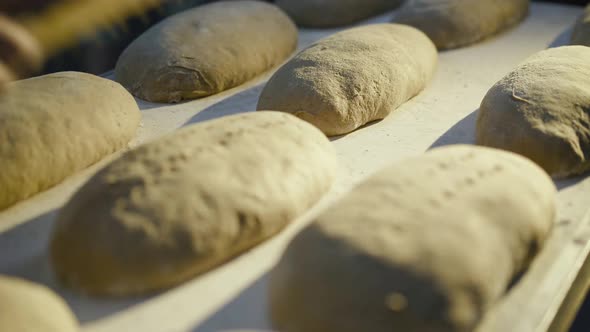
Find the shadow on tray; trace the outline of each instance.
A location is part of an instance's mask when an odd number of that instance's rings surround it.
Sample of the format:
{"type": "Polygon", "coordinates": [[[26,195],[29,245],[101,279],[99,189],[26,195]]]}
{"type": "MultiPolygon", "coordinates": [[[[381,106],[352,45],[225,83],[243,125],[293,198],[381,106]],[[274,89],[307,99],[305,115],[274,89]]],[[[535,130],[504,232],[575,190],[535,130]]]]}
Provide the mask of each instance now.
{"type": "Polygon", "coordinates": [[[4,253],[0,258],[0,274],[18,277],[47,286],[64,298],[80,322],[84,323],[100,319],[111,315],[147,300],[148,297],[128,299],[111,299],[91,298],[79,293],[65,288],[58,284],[54,277],[51,267],[48,254],[48,245],[55,218],[58,210],[52,210],[32,218],[19,225],[0,234],[0,252],[4,253]]]}
{"type": "MultiPolygon", "coordinates": [[[[194,116],[183,125],[186,126],[214,119],[237,114],[256,111],[258,99],[266,83],[263,83],[238,93],[206,108],[194,116]]],[[[382,120],[375,120],[358,128],[352,132],[356,132],[374,125],[380,122],[382,120]]],[[[332,141],[336,141],[352,133],[328,137],[332,141]]]]}
{"type": "Polygon", "coordinates": [[[431,145],[429,149],[432,149],[443,146],[457,144],[475,144],[475,129],[477,117],[479,109],[471,113],[454,125],[431,145]]]}
{"type": "Polygon", "coordinates": [[[357,128],[350,132],[344,134],[332,136],[330,136],[327,138],[331,141],[336,141],[348,136],[364,130],[377,124],[384,120],[382,119],[378,119],[367,123],[357,128]]]}
{"type": "Polygon", "coordinates": [[[223,100],[208,107],[197,114],[187,121],[184,125],[185,126],[222,117],[242,113],[255,111],[260,94],[265,84],[260,84],[231,96],[223,100]]]}
{"type": "Polygon", "coordinates": [[[548,48],[552,48],[569,45],[572,32],[573,32],[573,26],[567,29],[558,35],[551,43],[548,47],[548,48]]]}
{"type": "Polygon", "coordinates": [[[555,180],[556,186],[559,191],[560,191],[569,187],[574,186],[581,182],[585,181],[589,176],[586,174],[578,176],[563,179],[559,179],[555,180]]]}
{"type": "MultiPolygon", "coordinates": [[[[475,134],[478,109],[467,116],[454,125],[431,145],[429,149],[433,149],[439,147],[456,144],[475,144],[475,134]]],[[[554,180],[559,191],[575,185],[587,179],[587,176],[580,176],[563,179],[554,180]]]]}
{"type": "Polygon", "coordinates": [[[265,274],[255,281],[239,294],[235,298],[213,314],[198,326],[193,329],[192,332],[205,332],[231,330],[270,330],[267,317],[267,294],[268,274],[265,274]]]}

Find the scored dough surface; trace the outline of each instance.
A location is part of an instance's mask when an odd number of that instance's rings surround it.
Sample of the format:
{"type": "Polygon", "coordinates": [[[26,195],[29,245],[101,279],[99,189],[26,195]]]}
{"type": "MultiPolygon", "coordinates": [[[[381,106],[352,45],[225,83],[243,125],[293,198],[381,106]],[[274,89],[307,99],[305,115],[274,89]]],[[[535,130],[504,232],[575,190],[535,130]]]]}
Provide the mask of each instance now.
{"type": "Polygon", "coordinates": [[[316,128],[290,115],[277,112],[253,112],[223,118],[183,128],[163,138],[131,151],[105,168],[80,189],[60,212],[51,242],[51,255],[54,268],[60,280],[69,286],[91,294],[121,296],[139,294],[174,286],[217,266],[274,235],[318,201],[331,186],[337,166],[335,153],[328,139],[316,128]]]}
{"type": "Polygon", "coordinates": [[[554,221],[556,189],[549,176],[534,163],[518,155],[500,150],[471,146],[451,146],[437,149],[415,158],[399,162],[376,173],[319,215],[316,220],[293,239],[270,275],[270,298],[271,318],[276,329],[285,332],[365,331],[444,332],[472,331],[485,313],[505,292],[512,279],[526,268],[546,239],[554,221]]]}

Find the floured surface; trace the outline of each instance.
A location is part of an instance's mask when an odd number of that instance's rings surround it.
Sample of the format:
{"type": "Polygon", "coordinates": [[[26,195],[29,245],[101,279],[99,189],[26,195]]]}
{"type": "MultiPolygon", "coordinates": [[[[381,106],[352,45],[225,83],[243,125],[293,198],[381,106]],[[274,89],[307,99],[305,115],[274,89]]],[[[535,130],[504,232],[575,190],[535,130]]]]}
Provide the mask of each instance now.
{"type": "MultiPolygon", "coordinates": [[[[496,37],[470,47],[441,53],[438,69],[432,82],[422,94],[411,100],[382,121],[333,141],[344,169],[332,193],[305,216],[296,222],[278,237],[258,247],[217,269],[179,287],[152,297],[128,300],[105,300],[89,299],[57,286],[49,268],[46,255],[47,242],[56,209],[62,206],[72,192],[101,165],[95,166],[70,178],[60,185],[0,213],[0,273],[16,275],[49,285],[65,297],[83,325],[83,331],[105,332],[116,331],[179,331],[210,332],[235,329],[270,330],[267,314],[267,271],[276,261],[289,239],[321,209],[356,182],[393,161],[421,154],[432,146],[456,143],[471,143],[474,139],[475,112],[489,88],[528,56],[551,45],[568,43],[569,29],[583,8],[533,3],[531,14],[523,24],[496,37]]],[[[487,318],[480,331],[545,331],[552,322],[555,313],[577,275],[589,250],[590,220],[583,218],[590,204],[590,179],[575,179],[560,183],[558,226],[531,270],[487,318]]],[[[163,105],[140,102],[144,118],[136,143],[148,141],[184,125],[234,113],[254,110],[263,84],[268,78],[267,74],[247,84],[212,97],[175,105],[163,105]]],[[[301,30],[299,48],[338,30],[301,30]]],[[[388,22],[392,15],[384,15],[370,22],[388,22]]]]}

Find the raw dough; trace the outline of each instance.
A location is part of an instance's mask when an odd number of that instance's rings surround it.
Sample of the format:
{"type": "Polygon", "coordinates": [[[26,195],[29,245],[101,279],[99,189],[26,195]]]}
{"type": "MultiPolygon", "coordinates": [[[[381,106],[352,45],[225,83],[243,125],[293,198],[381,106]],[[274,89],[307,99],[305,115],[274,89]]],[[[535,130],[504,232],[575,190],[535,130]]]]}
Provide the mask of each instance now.
{"type": "Polygon", "coordinates": [[[483,145],[509,150],[523,155],[533,160],[555,177],[563,177],[581,173],[590,170],[590,62],[590,48],[583,46],[566,46],[539,52],[528,59],[492,87],[482,102],[477,123],[477,143],[483,145]]]}
{"type": "Polygon", "coordinates": [[[331,186],[336,166],[335,152],[328,139],[316,128],[290,115],[276,112],[255,112],[224,118],[184,128],[171,135],[133,150],[107,167],[88,182],[61,211],[51,242],[51,254],[54,267],[60,280],[72,287],[89,293],[120,296],[144,293],[172,286],[205,272],[272,236],[316,202],[331,186]]]}
{"type": "Polygon", "coordinates": [[[298,36],[297,28],[287,15],[274,5],[258,1],[222,1],[200,6],[170,17],[151,28],[128,46],[119,59],[115,69],[116,80],[120,82],[137,97],[154,102],[175,102],[208,96],[223,91],[241,84],[284,61],[296,48],[298,36]]]}
{"type": "Polygon", "coordinates": [[[399,7],[403,2],[403,0],[277,0],[276,4],[288,13],[295,21],[298,25],[306,27],[325,28],[344,26],[399,7]]]}
{"type": "Polygon", "coordinates": [[[446,49],[455,48],[471,44],[493,35],[514,25],[521,21],[526,17],[529,7],[529,0],[408,0],[406,4],[401,8],[394,20],[395,23],[406,24],[413,26],[425,32],[434,42],[439,49],[446,49]]]}
{"type": "Polygon", "coordinates": [[[105,156],[126,146],[135,133],[141,117],[137,104],[131,95],[118,83],[92,75],[75,72],[64,72],[13,82],[0,96],[0,185],[0,210],[55,185],[71,174],[96,162],[105,156]]]}
{"type": "Polygon", "coordinates": [[[584,13],[580,17],[576,23],[573,30],[571,38],[571,44],[575,45],[579,45],[590,46],[590,4],[585,9],[584,13]]]}
{"type": "Polygon", "coordinates": [[[432,77],[437,61],[437,52],[431,41],[421,32],[411,27],[391,24],[378,24],[349,29],[326,38],[312,45],[297,55],[275,73],[263,90],[258,105],[258,109],[289,112],[315,125],[328,135],[336,135],[348,133],[369,122],[383,118],[402,104],[423,90],[432,77]]]}
{"type": "Polygon", "coordinates": [[[433,332],[472,331],[487,309],[503,295],[512,279],[525,269],[547,237],[554,219],[556,190],[553,183],[543,170],[525,158],[504,151],[472,146],[452,146],[434,150],[423,156],[401,162],[386,168],[359,185],[319,216],[317,220],[295,237],[270,276],[270,298],[271,316],[276,329],[283,332],[356,332],[360,331],[383,332],[433,332]]]}
{"type": "Polygon", "coordinates": [[[13,332],[73,332],[78,331],[78,324],[75,317],[63,299],[59,297],[52,291],[44,286],[32,283],[28,281],[6,276],[0,276],[0,331],[13,332]]]}

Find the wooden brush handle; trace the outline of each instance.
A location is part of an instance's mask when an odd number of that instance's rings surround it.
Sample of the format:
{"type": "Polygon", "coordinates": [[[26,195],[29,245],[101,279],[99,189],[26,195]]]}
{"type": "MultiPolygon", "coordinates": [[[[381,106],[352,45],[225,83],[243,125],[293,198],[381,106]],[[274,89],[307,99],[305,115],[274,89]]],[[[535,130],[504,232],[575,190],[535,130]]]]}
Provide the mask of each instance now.
{"type": "Polygon", "coordinates": [[[7,82],[30,75],[40,69],[43,61],[43,52],[37,40],[22,26],[6,16],[0,14],[0,89],[7,82]]]}
{"type": "Polygon", "coordinates": [[[42,11],[39,15],[24,18],[22,22],[25,27],[39,42],[45,55],[51,55],[83,37],[91,36],[100,29],[124,22],[130,16],[142,14],[166,1],[167,0],[79,0],[75,1],[60,1],[42,11]]]}
{"type": "Polygon", "coordinates": [[[142,14],[168,0],[63,0],[59,1],[35,0],[24,1],[20,0],[3,0],[0,6],[0,87],[5,82],[30,75],[40,69],[44,59],[71,45],[83,37],[91,36],[102,28],[108,27],[125,21],[128,17],[142,14]],[[3,12],[19,15],[17,19],[13,20],[1,14],[3,12]],[[36,12],[25,12],[25,4],[30,5],[29,9],[41,9],[36,12]]]}

